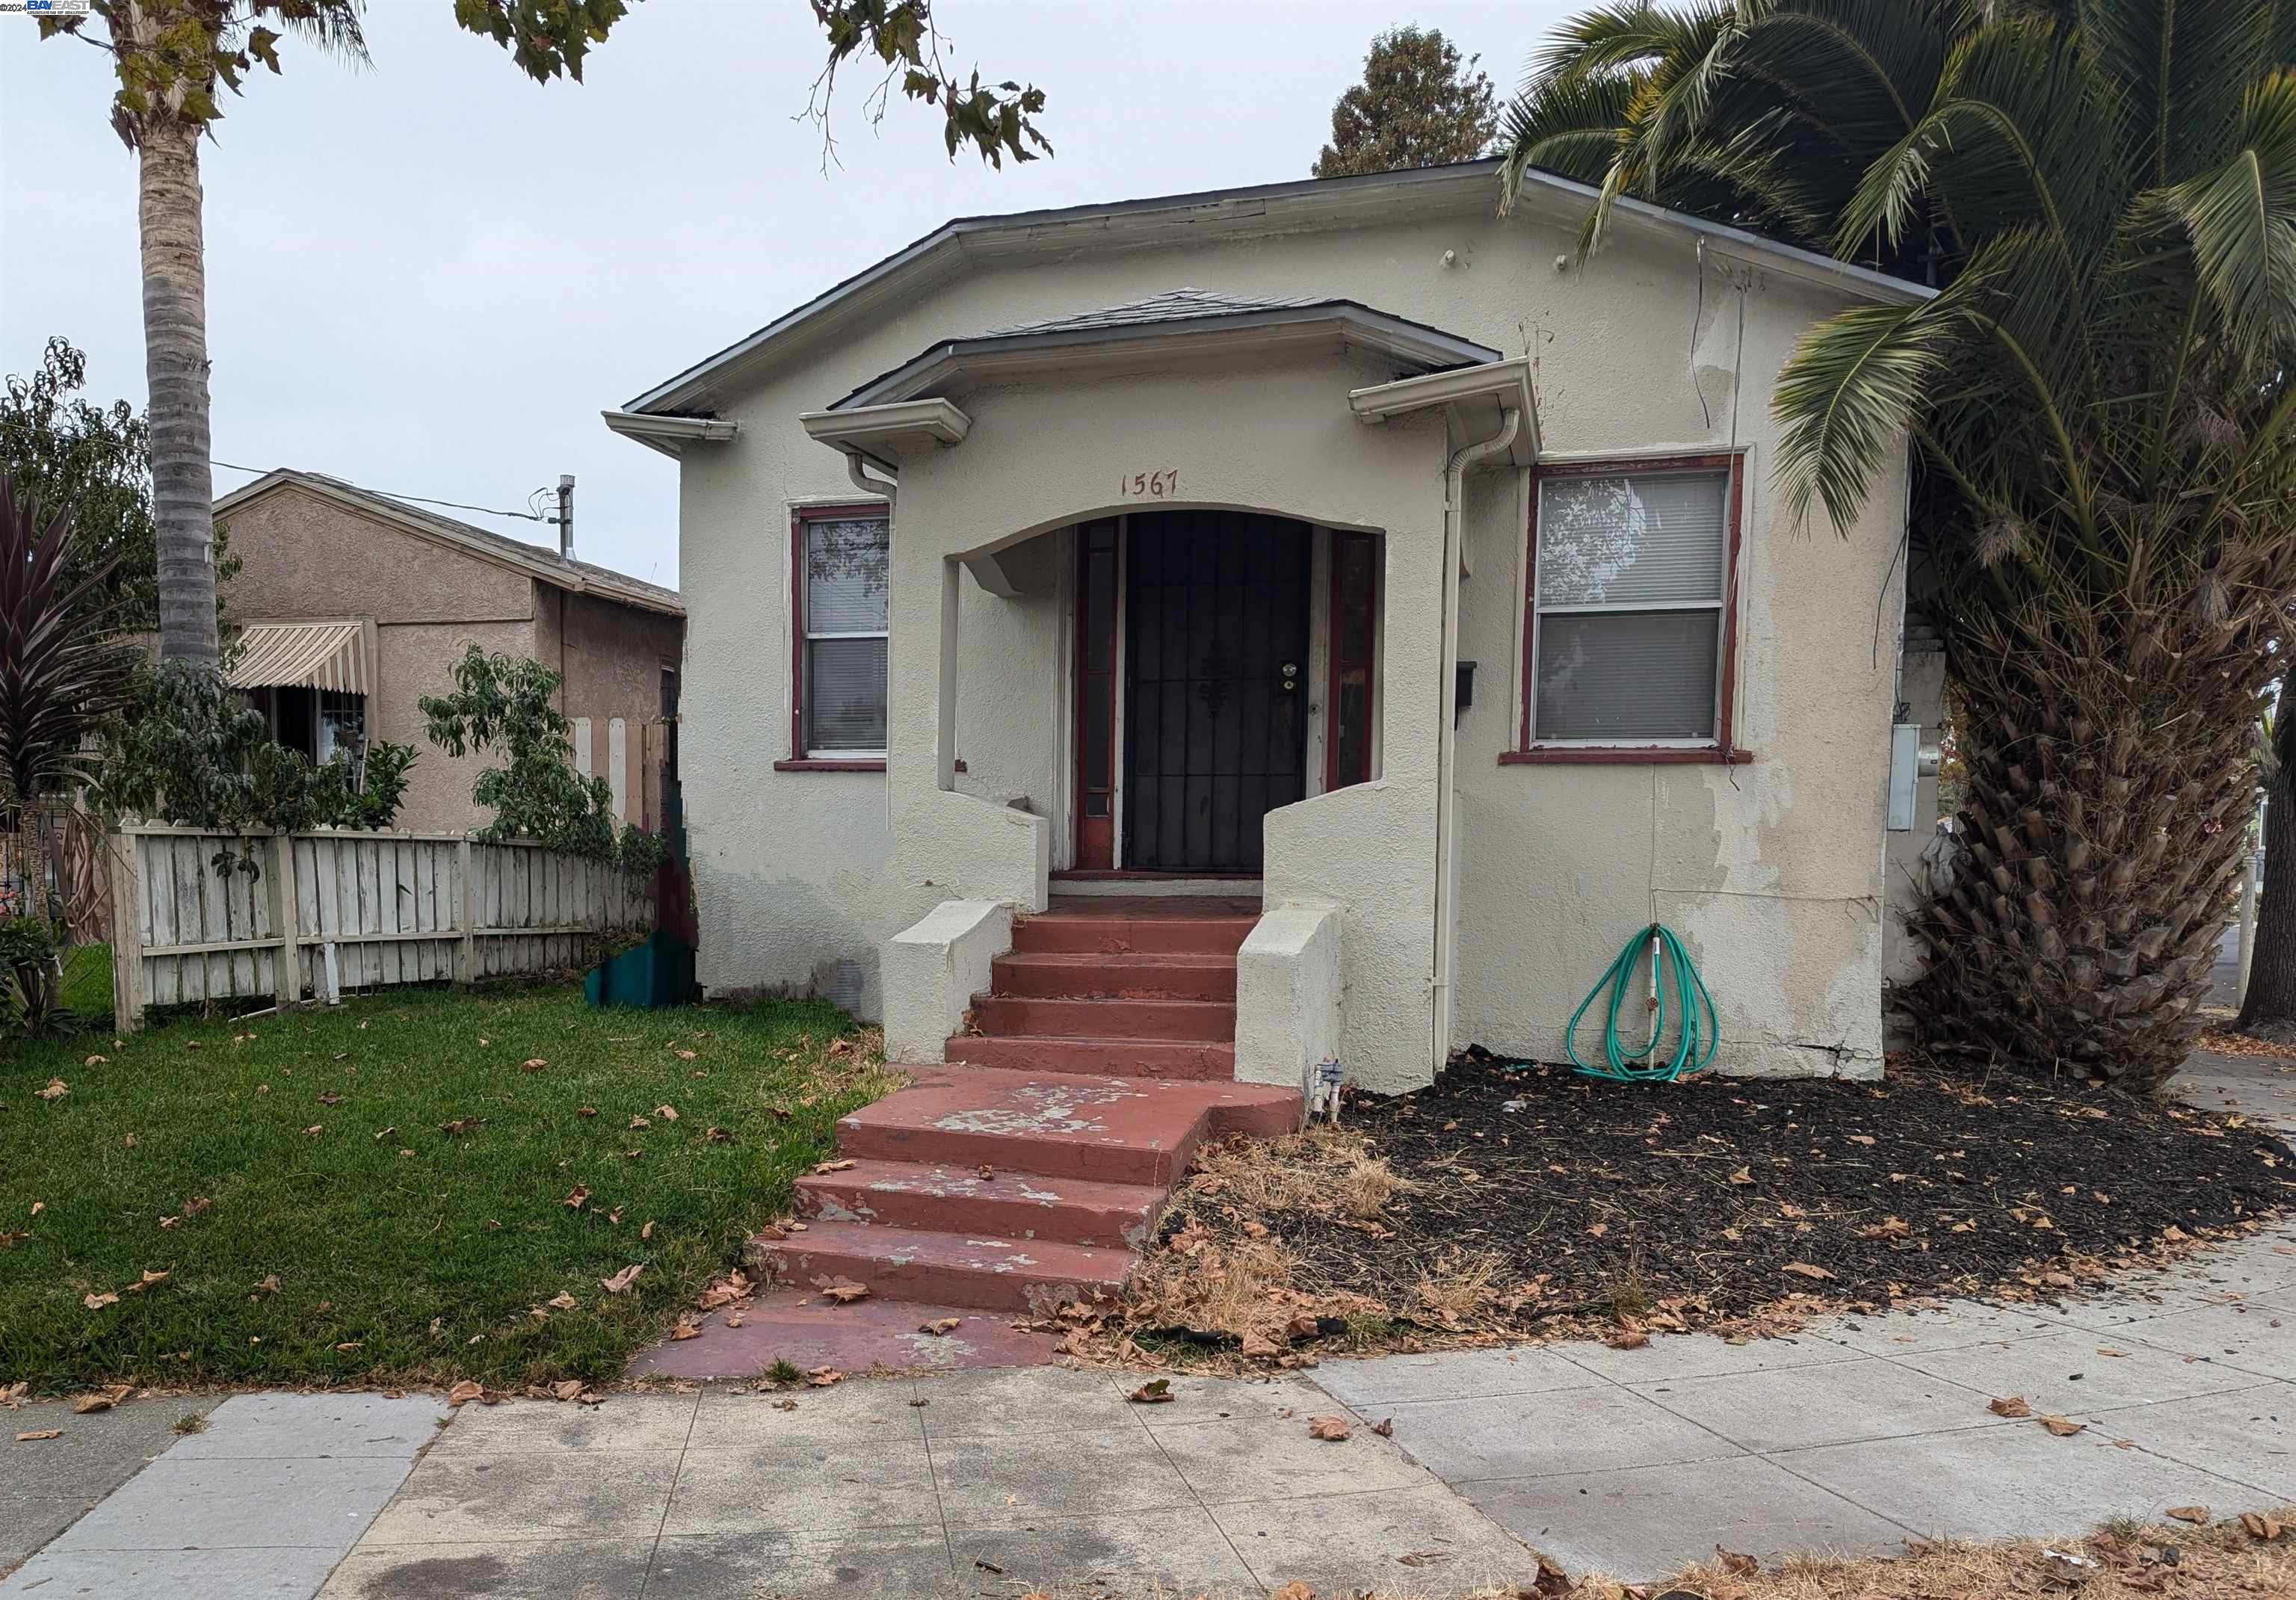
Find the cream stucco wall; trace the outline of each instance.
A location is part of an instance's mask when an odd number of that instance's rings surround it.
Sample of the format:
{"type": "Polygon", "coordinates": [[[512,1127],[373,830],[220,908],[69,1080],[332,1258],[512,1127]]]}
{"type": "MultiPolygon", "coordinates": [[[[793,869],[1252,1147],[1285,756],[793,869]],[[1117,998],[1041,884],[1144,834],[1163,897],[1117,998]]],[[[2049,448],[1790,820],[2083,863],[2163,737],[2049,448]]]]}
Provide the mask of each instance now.
{"type": "Polygon", "coordinates": [[[819,989],[878,1015],[877,947],[939,899],[986,893],[1027,900],[1037,852],[1065,849],[1067,600],[1055,535],[1043,591],[999,600],[959,572],[949,586],[956,630],[958,791],[993,804],[975,812],[932,789],[945,556],[1111,508],[1119,472],[1178,466],[1189,499],[1386,531],[1381,781],[1270,814],[1267,897],[1330,898],[1346,907],[1346,1049],[1352,1075],[1391,1087],[1425,1076],[1431,949],[1435,729],[1447,697],[1437,655],[1443,426],[1431,417],[1365,429],[1346,413],[1345,388],[1390,375],[1333,358],[1245,372],[1186,371],[964,395],[975,429],[962,447],[903,470],[893,610],[893,776],[780,770],[791,712],[789,523],[792,505],[853,499],[840,461],[795,422],[939,339],[1143,297],[1184,284],[1247,294],[1343,296],[1532,359],[1546,455],[1743,450],[1748,465],[1736,705],[1738,740],[1756,759],[1739,767],[1500,766],[1518,709],[1525,476],[1505,470],[1469,480],[1459,652],[1481,669],[1457,745],[1457,988],[1450,1042],[1550,1058],[1571,1007],[1630,931],[1660,916],[1681,930],[1716,984],[1733,1071],[1871,1071],[1878,1066],[1883,793],[1893,661],[1872,619],[1896,614],[1892,560],[1901,488],[1887,473],[1849,536],[1793,528],[1772,488],[1771,382],[1803,328],[1848,301],[1774,272],[1698,259],[1690,242],[1626,241],[1585,270],[1557,271],[1569,228],[1473,210],[1451,219],[1070,256],[1041,266],[985,264],[718,398],[739,437],[687,451],[681,472],[681,561],[689,614],[685,768],[702,924],[701,979],[715,989],[819,989]],[[984,815],[1018,798],[1046,820],[1044,827],[984,815]]]}

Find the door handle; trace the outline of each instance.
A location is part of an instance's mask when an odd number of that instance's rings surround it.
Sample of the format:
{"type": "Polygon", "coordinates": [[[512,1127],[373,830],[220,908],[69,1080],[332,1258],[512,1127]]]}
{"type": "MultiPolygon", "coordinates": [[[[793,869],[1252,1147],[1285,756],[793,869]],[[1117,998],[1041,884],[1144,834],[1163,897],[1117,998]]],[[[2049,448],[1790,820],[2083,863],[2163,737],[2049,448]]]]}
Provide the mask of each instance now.
{"type": "Polygon", "coordinates": [[[1283,680],[1283,689],[1288,693],[1296,690],[1299,669],[1296,662],[1284,662],[1282,668],[1283,680]]]}

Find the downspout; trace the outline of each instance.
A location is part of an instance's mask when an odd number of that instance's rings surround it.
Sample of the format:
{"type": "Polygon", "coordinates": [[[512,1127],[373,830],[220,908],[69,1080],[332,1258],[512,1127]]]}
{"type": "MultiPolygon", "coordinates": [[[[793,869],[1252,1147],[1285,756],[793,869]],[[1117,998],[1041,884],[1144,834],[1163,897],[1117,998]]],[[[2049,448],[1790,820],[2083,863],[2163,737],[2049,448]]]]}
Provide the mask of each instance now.
{"type": "Polygon", "coordinates": [[[1456,723],[1456,715],[1459,610],[1459,573],[1463,544],[1464,483],[1467,472],[1488,459],[1511,449],[1523,418],[1520,407],[1507,407],[1499,431],[1490,439],[1464,447],[1451,455],[1446,472],[1442,552],[1442,605],[1439,685],[1434,943],[1430,983],[1432,1014],[1431,1048],[1432,1069],[1439,1072],[1447,1062],[1453,987],[1454,907],[1452,890],[1455,829],[1453,822],[1456,723]]]}
{"type": "Polygon", "coordinates": [[[889,653],[889,722],[886,776],[884,789],[886,825],[889,837],[893,833],[893,790],[890,770],[890,645],[892,634],[892,596],[893,593],[891,548],[892,525],[898,488],[897,474],[892,468],[852,448],[843,452],[849,479],[857,489],[874,497],[881,497],[887,503],[888,519],[887,628],[889,653]],[[873,463],[888,474],[882,479],[871,477],[864,463],[873,463]]]}

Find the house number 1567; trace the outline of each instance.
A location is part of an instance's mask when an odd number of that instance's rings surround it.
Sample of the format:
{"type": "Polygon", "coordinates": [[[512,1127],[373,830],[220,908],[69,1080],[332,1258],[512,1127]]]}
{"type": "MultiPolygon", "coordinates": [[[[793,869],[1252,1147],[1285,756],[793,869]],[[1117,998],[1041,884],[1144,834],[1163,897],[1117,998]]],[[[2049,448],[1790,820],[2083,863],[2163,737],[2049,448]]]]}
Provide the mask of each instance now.
{"type": "Polygon", "coordinates": [[[1177,469],[1166,469],[1152,472],[1136,472],[1127,477],[1119,476],[1119,493],[1136,497],[1163,498],[1175,496],[1178,493],[1179,475],[1177,469]]]}

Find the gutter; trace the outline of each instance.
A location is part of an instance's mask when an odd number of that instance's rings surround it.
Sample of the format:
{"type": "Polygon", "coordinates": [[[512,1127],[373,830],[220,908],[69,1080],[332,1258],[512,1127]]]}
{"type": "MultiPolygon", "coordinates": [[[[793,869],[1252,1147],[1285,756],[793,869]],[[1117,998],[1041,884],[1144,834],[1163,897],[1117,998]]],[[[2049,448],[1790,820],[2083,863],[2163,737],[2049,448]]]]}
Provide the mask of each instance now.
{"type": "Polygon", "coordinates": [[[610,408],[600,413],[610,430],[672,456],[681,456],[688,443],[721,443],[736,438],[740,425],[732,420],[647,414],[610,408]]]}
{"type": "Polygon", "coordinates": [[[1496,410],[1496,431],[1454,451],[1446,461],[1444,490],[1437,753],[1434,936],[1429,978],[1431,1003],[1431,1058],[1437,1071],[1446,1063],[1451,1013],[1456,915],[1453,890],[1455,844],[1456,688],[1459,644],[1459,574],[1462,562],[1464,483],[1467,472],[1503,457],[1516,469],[1536,464],[1538,438],[1535,395],[1526,358],[1517,357],[1474,367],[1432,373],[1349,391],[1349,409],[1367,425],[1425,409],[1442,407],[1451,438],[1487,429],[1496,410]]]}
{"type": "Polygon", "coordinates": [[[1455,851],[1456,688],[1459,644],[1459,571],[1462,555],[1464,483],[1467,472],[1510,451],[1526,423],[1523,407],[1508,406],[1498,434],[1463,447],[1450,456],[1446,472],[1443,543],[1443,602],[1439,657],[1435,870],[1435,929],[1431,976],[1431,1054],[1436,1072],[1446,1064],[1455,980],[1452,973],[1456,912],[1452,890],[1455,851]]]}

